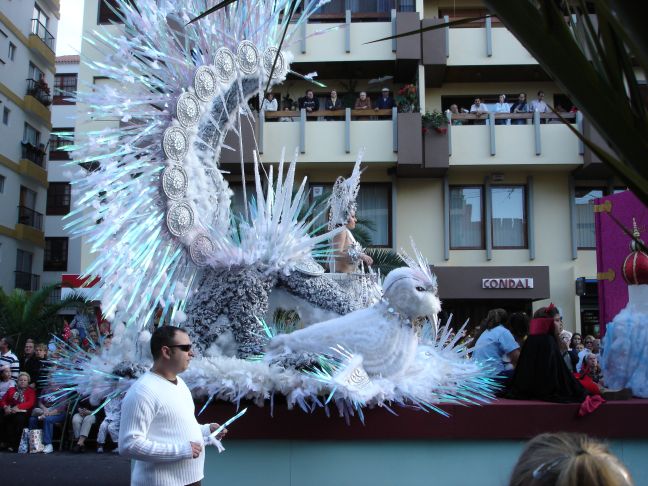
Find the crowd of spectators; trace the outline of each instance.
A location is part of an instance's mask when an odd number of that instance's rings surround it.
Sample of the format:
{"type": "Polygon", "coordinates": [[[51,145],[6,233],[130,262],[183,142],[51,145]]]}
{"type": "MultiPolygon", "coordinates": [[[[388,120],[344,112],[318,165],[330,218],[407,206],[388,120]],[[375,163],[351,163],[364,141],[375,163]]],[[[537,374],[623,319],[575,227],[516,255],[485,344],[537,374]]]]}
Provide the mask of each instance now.
{"type": "Polygon", "coordinates": [[[57,425],[61,429],[60,440],[64,442],[63,432],[68,430],[74,438],[73,452],[84,452],[87,440],[95,423],[100,423],[97,433],[97,452],[103,452],[107,437],[111,437],[114,453],[117,449],[121,400],[115,398],[104,407],[93,406],[86,400],[61,400],[58,390],[47,385],[48,376],[57,366],[62,347],[84,353],[88,356],[101,353],[110,348],[112,337],[108,328],[101,328],[103,335],[94,327],[87,331],[81,326],[71,330],[67,324],[62,336],[47,343],[35,343],[33,339],[27,339],[19,358],[14,350],[14,340],[7,336],[0,339],[0,449],[12,452],[23,451],[25,439],[29,442],[30,452],[53,453],[57,425]],[[30,432],[40,430],[37,448],[33,442],[30,432]]]}
{"type": "Polygon", "coordinates": [[[597,396],[617,399],[630,398],[630,390],[610,390],[606,388],[603,374],[599,365],[599,358],[602,351],[600,340],[588,334],[583,340],[579,333],[572,333],[564,329],[563,319],[557,307],[551,305],[537,310],[531,319],[524,313],[509,314],[503,309],[492,309],[477,329],[474,337],[475,343],[472,358],[490,365],[497,373],[501,387],[500,395],[508,398],[582,403],[587,401],[587,397],[597,396]]]}

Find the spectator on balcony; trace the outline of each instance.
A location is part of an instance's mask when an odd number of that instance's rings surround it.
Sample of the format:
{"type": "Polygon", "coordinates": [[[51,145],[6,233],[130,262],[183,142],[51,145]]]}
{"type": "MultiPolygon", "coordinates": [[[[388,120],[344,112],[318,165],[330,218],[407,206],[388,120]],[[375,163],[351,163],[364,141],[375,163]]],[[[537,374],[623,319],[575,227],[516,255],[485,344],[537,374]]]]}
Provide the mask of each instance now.
{"type": "Polygon", "coordinates": [[[314,96],[313,90],[309,89],[305,92],[305,96],[299,99],[299,110],[304,109],[307,114],[318,111],[320,107],[319,99],[314,96]]]}
{"type": "MultiPolygon", "coordinates": [[[[495,106],[495,113],[504,113],[509,114],[511,109],[510,105],[506,101],[506,95],[502,94],[499,97],[498,101],[495,106]]],[[[508,119],[496,119],[495,122],[496,125],[503,125],[507,124],[508,119]]]]}
{"type": "MultiPolygon", "coordinates": [[[[512,104],[510,111],[510,113],[519,114],[528,112],[528,107],[526,99],[526,93],[520,93],[517,101],[512,104]]],[[[512,119],[511,124],[518,125],[522,125],[526,124],[526,119],[512,119]]]]}
{"type": "Polygon", "coordinates": [[[392,109],[395,105],[394,99],[389,95],[389,88],[384,87],[381,92],[381,96],[376,103],[375,110],[384,109],[392,109]]]}
{"type": "Polygon", "coordinates": [[[484,103],[483,104],[481,100],[478,96],[474,101],[474,102],[470,109],[470,113],[475,115],[480,118],[474,121],[474,125],[485,125],[486,121],[484,117],[488,117],[488,109],[484,103]]]}
{"type": "Polygon", "coordinates": [[[34,390],[28,386],[31,377],[26,373],[20,373],[15,387],[9,389],[0,401],[0,448],[8,447],[10,451],[17,450],[23,428],[26,426],[31,412],[36,402],[36,394],[34,390]]]}
{"type": "Polygon", "coordinates": [[[459,119],[455,119],[455,115],[459,115],[460,114],[458,106],[459,105],[453,104],[449,106],[449,111],[451,115],[451,124],[454,126],[459,126],[463,125],[463,122],[459,119]]]}
{"type": "Polygon", "coordinates": [[[276,112],[278,109],[278,103],[276,99],[274,98],[274,94],[272,93],[268,93],[267,92],[266,97],[263,101],[262,106],[262,111],[267,112],[276,112]]]}
{"type": "Polygon", "coordinates": [[[8,390],[16,386],[16,382],[12,379],[11,374],[11,370],[9,366],[5,365],[0,367],[0,399],[2,399],[8,390]]]}
{"type": "Polygon", "coordinates": [[[336,90],[331,90],[330,94],[325,103],[325,110],[331,111],[342,110],[343,108],[341,100],[338,97],[336,90]]]}
{"type": "Polygon", "coordinates": [[[32,388],[36,388],[36,381],[39,379],[41,363],[35,353],[35,347],[33,339],[28,339],[26,340],[22,359],[20,363],[20,369],[28,373],[31,378],[30,385],[32,388]]]}
{"type": "Polygon", "coordinates": [[[0,340],[0,365],[5,365],[9,366],[11,371],[12,379],[17,380],[20,369],[20,364],[19,360],[16,355],[12,351],[14,344],[14,340],[10,337],[5,337],[0,340]]]}
{"type": "Polygon", "coordinates": [[[359,93],[359,98],[357,98],[354,107],[355,110],[370,110],[372,107],[371,101],[369,97],[367,96],[366,92],[363,91],[359,93]]]}
{"type": "MultiPolygon", "coordinates": [[[[542,114],[543,113],[547,113],[551,111],[548,106],[544,100],[545,96],[544,92],[541,89],[537,94],[537,99],[531,101],[529,108],[529,112],[533,113],[537,112],[542,114]]],[[[546,123],[546,119],[541,119],[541,123],[546,123]]]]}

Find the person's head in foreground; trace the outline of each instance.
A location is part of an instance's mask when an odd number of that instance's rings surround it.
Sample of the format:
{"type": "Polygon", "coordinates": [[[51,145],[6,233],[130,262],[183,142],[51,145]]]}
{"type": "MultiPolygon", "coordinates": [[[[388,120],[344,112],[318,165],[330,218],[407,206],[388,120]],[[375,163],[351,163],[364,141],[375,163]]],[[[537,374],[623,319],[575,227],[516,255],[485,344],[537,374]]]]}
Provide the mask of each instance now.
{"type": "Polygon", "coordinates": [[[191,340],[184,329],[172,326],[161,326],[156,329],[151,338],[150,345],[152,355],[154,359],[154,368],[158,370],[174,374],[179,374],[187,369],[193,356],[191,340]]]}
{"type": "Polygon", "coordinates": [[[634,486],[633,481],[629,472],[616,456],[612,454],[606,445],[583,434],[561,433],[547,433],[536,436],[527,444],[515,466],[508,486],[634,486]]]}

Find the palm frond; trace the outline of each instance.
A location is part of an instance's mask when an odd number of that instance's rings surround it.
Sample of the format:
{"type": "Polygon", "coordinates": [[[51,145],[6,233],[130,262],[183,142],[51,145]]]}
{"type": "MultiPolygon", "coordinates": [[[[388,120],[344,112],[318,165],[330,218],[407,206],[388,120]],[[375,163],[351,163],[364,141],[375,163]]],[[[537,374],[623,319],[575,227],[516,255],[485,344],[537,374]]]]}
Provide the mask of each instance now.
{"type": "Polygon", "coordinates": [[[398,254],[398,253],[391,249],[387,248],[368,248],[365,250],[366,254],[374,260],[373,266],[374,270],[380,270],[381,275],[385,275],[395,269],[405,266],[407,265],[398,254]]]}

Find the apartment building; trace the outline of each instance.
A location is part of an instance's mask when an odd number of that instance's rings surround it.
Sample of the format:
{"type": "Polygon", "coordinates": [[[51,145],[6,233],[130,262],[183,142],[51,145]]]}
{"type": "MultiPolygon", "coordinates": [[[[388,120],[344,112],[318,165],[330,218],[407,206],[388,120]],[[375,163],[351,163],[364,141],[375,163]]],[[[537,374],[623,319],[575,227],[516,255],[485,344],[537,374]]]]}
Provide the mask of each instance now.
{"type": "MultiPolygon", "coordinates": [[[[423,112],[447,111],[453,103],[468,110],[477,96],[490,106],[504,93],[510,101],[524,92],[530,102],[541,89],[547,103],[571,109],[570,101],[525,49],[496,18],[377,43],[368,42],[443,21],[487,14],[482,2],[463,0],[334,0],[322,7],[298,33],[296,42],[288,47],[294,55],[292,70],[304,74],[316,71],[322,87],[292,76],[274,90],[281,112],[260,114],[254,128],[256,137],[245,137],[243,157],[248,165],[255,138],[264,163],[276,163],[284,146],[287,152],[299,151],[299,176],[306,175],[315,196],[332,185],[338,175],[348,175],[359,150],[364,149],[364,172],[358,204],[360,216],[374,221],[373,245],[408,250],[411,238],[434,266],[445,311],[453,314],[456,323],[480,321],[492,307],[529,312],[552,301],[562,309],[566,328],[591,333],[598,332],[593,199],[623,188],[565,125],[532,113],[524,116],[520,124],[495,124],[492,120],[456,119],[444,133],[423,129],[423,112]],[[293,103],[311,88],[322,106],[334,88],[349,109],[362,90],[375,102],[385,87],[394,95],[407,84],[416,84],[419,97],[410,109],[307,114],[293,109],[293,103]]],[[[88,30],[109,22],[111,15],[105,0],[86,0],[83,29],[88,30]]],[[[236,205],[242,201],[238,153],[224,151],[221,160],[236,194],[236,205]]],[[[82,65],[79,74],[81,85],[102,82],[82,65]]],[[[587,121],[577,114],[571,118],[577,128],[591,134],[587,121]]],[[[100,122],[79,120],[77,130],[97,127],[100,122]]],[[[84,42],[81,53],[93,56],[92,46],[84,42]]]]}
{"type": "Polygon", "coordinates": [[[44,221],[45,249],[42,278],[43,284],[61,283],[63,274],[79,274],[81,270],[81,238],[70,238],[69,232],[65,230],[64,218],[72,209],[73,201],[70,181],[74,174],[78,174],[79,170],[72,162],[71,153],[60,148],[73,143],[77,113],[77,106],[74,99],[78,85],[78,76],[80,60],[78,54],[56,57],[56,69],[52,105],[52,132],[48,147],[48,187],[46,209],[44,221]]]}
{"type": "Polygon", "coordinates": [[[38,289],[41,285],[46,246],[43,219],[46,210],[48,186],[47,165],[47,146],[52,126],[51,109],[55,68],[55,39],[59,17],[59,0],[16,1],[2,0],[0,6],[0,111],[2,115],[0,126],[0,286],[6,291],[21,288],[29,291],[38,289]]]}

